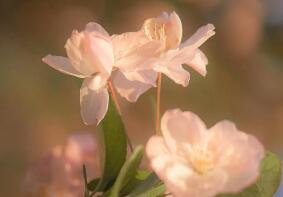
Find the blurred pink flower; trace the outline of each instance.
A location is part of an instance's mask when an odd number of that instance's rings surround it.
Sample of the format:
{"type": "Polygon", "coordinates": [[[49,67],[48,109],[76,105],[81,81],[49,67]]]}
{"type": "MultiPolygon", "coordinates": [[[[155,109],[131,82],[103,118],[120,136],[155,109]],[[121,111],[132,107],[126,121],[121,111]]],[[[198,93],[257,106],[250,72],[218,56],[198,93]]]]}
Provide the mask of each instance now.
{"type": "Polygon", "coordinates": [[[91,22],[87,24],[84,31],[80,32],[75,30],[67,41],[65,46],[68,58],[59,56],[48,55],[42,59],[44,62],[55,69],[63,73],[78,77],[84,79],[80,92],[81,114],[85,124],[98,124],[104,117],[107,111],[109,97],[106,85],[107,81],[111,74],[114,63],[114,56],[112,43],[108,34],[99,24],[91,22]]]}
{"type": "Polygon", "coordinates": [[[147,39],[137,39],[137,35],[130,39],[126,38],[127,46],[136,46],[141,44],[141,40],[145,40],[147,44],[143,53],[139,53],[141,61],[137,64],[130,63],[131,67],[124,63],[119,66],[119,68],[125,70],[122,74],[120,73],[115,77],[114,82],[118,92],[121,96],[126,98],[128,101],[135,102],[139,96],[150,88],[156,86],[157,72],[160,72],[166,75],[175,82],[184,86],[187,86],[191,75],[182,66],[182,64],[186,64],[190,66],[202,75],[206,76],[206,66],[208,62],[207,58],[199,48],[205,41],[215,34],[213,25],[209,24],[200,28],[193,36],[181,44],[182,34],[182,24],[178,15],[174,12],[169,15],[167,13],[163,13],[160,17],[147,19],[144,23],[141,30],[134,34],[146,35],[147,39]],[[152,42],[148,42],[147,38],[151,41],[160,41],[156,43],[159,47],[152,46],[152,42]],[[148,49],[155,48],[155,51],[150,50],[148,49]]]}
{"type": "Polygon", "coordinates": [[[99,147],[95,138],[89,134],[78,134],[70,137],[65,146],[57,146],[40,160],[32,166],[30,168],[27,172],[23,184],[24,196],[29,197],[49,197],[54,196],[77,197],[83,196],[84,192],[84,185],[82,173],[82,167],[84,163],[86,166],[89,180],[99,176],[101,172],[99,147]]]}
{"type": "Polygon", "coordinates": [[[161,126],[163,137],[159,136],[155,136],[151,137],[146,146],[146,153],[149,158],[151,167],[164,182],[167,188],[174,196],[181,197],[187,196],[192,197],[209,197],[214,196],[220,193],[235,193],[239,192],[256,181],[259,176],[259,170],[260,162],[264,156],[264,149],[260,142],[254,137],[238,130],[234,124],[229,121],[221,121],[208,130],[202,120],[195,114],[191,112],[183,112],[178,109],[167,111],[162,118],[161,122],[161,126]]]}

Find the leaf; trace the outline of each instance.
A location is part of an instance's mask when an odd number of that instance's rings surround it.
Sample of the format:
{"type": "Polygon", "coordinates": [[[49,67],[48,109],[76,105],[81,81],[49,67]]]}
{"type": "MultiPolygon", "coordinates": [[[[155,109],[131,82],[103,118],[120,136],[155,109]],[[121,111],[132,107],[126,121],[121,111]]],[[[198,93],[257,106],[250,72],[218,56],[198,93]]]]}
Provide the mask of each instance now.
{"type": "Polygon", "coordinates": [[[102,127],[102,132],[101,134],[104,147],[104,167],[102,176],[95,190],[96,191],[105,191],[108,187],[112,185],[119,173],[125,161],[127,153],[127,140],[125,132],[124,125],[118,112],[112,100],[110,100],[109,105],[108,112],[105,117],[101,123],[102,127]]]}
{"type": "Polygon", "coordinates": [[[95,178],[97,179],[94,179],[89,182],[88,182],[87,186],[88,190],[93,191],[94,191],[97,186],[99,183],[100,179],[99,178],[95,178]]]}
{"type": "Polygon", "coordinates": [[[164,194],[165,190],[165,187],[156,175],[157,174],[151,173],[152,174],[148,175],[146,179],[134,190],[126,197],[155,197],[164,194]]]}
{"type": "Polygon", "coordinates": [[[238,194],[228,194],[220,195],[217,197],[271,197],[274,195],[278,188],[280,184],[281,174],[281,162],[279,158],[274,154],[270,152],[267,152],[265,158],[262,160],[261,165],[261,175],[257,182],[253,185],[249,187],[242,192],[238,194]]]}
{"type": "Polygon", "coordinates": [[[130,193],[138,187],[139,187],[141,183],[147,179],[147,178],[152,174],[146,171],[144,171],[138,170],[135,176],[136,177],[133,177],[125,187],[124,186],[121,192],[121,195],[124,196],[129,194],[130,193]]]}
{"type": "Polygon", "coordinates": [[[163,184],[161,184],[157,186],[152,188],[141,194],[134,197],[163,197],[165,192],[165,185],[163,184]]]}
{"type": "Polygon", "coordinates": [[[85,165],[83,165],[83,175],[85,188],[85,192],[84,197],[91,197],[89,195],[89,191],[87,185],[87,174],[85,165]]]}
{"type": "Polygon", "coordinates": [[[121,170],[110,192],[110,193],[109,197],[119,197],[121,189],[124,187],[135,177],[136,173],[137,175],[138,168],[142,160],[143,156],[144,150],[143,146],[138,146],[134,151],[130,157],[125,163],[121,169],[121,170]]]}

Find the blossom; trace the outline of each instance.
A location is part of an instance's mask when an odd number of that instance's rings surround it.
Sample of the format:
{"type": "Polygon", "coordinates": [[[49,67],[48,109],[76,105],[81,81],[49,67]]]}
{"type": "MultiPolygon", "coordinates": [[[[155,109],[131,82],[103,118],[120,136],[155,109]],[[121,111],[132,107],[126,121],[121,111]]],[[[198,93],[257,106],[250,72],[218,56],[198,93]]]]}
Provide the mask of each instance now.
{"type": "Polygon", "coordinates": [[[65,47],[68,58],[59,56],[48,55],[42,59],[47,64],[60,72],[84,79],[80,92],[81,115],[85,123],[88,124],[98,123],[102,120],[106,113],[108,108],[108,103],[109,97],[106,84],[109,77],[110,77],[114,63],[114,56],[113,47],[108,33],[97,23],[88,23],[82,32],[78,32],[77,30],[73,31],[71,36],[67,41],[65,47]]]}
{"type": "Polygon", "coordinates": [[[89,180],[100,176],[101,172],[100,159],[99,151],[100,151],[98,143],[92,135],[88,134],[77,134],[69,137],[69,138],[65,146],[60,145],[53,148],[51,151],[30,167],[25,176],[23,187],[23,192],[25,197],[50,196],[57,196],[80,197],[84,195],[84,187],[82,173],[82,167],[84,163],[86,165],[88,178],[89,180]]]}
{"type": "Polygon", "coordinates": [[[140,30],[136,32],[130,32],[118,35],[113,35],[112,40],[114,48],[115,63],[115,67],[118,68],[117,74],[115,76],[113,81],[116,89],[119,94],[126,99],[131,102],[136,102],[140,95],[145,92],[156,84],[157,73],[151,68],[147,68],[143,69],[147,62],[160,53],[162,47],[162,43],[157,40],[150,40],[144,32],[140,30]]]}
{"type": "MultiPolygon", "coordinates": [[[[63,73],[84,79],[80,91],[80,96],[81,114],[85,124],[98,124],[104,117],[108,109],[109,97],[107,85],[113,70],[119,69],[118,73],[132,80],[139,80],[135,85],[137,91],[136,91],[128,97],[137,97],[141,94],[140,91],[145,85],[139,81],[147,83],[155,76],[151,76],[147,77],[141,74],[122,74],[126,71],[144,63],[145,59],[149,59],[158,52],[161,45],[159,41],[150,41],[143,32],[131,32],[110,36],[103,27],[96,23],[90,22],[81,33],[75,30],[67,41],[65,46],[68,58],[64,57],[49,55],[43,58],[43,62],[63,73]]],[[[121,79],[121,82],[124,86],[127,85],[121,79]]],[[[146,71],[142,71],[139,73],[143,73],[146,71]]]]}
{"type": "MultiPolygon", "coordinates": [[[[127,67],[127,68],[123,75],[119,74],[114,82],[118,92],[129,101],[136,101],[139,96],[150,88],[156,86],[157,72],[160,72],[166,75],[176,83],[185,86],[189,84],[190,74],[182,66],[182,64],[187,64],[203,76],[207,74],[206,67],[208,61],[205,55],[199,48],[205,41],[215,34],[213,25],[210,24],[200,27],[195,34],[181,44],[182,36],[182,24],[178,15],[174,12],[169,15],[164,12],[160,17],[147,19],[139,32],[144,33],[149,40],[162,42],[157,54],[152,55],[151,58],[146,60],[143,64],[139,64],[132,68],[127,67]],[[134,94],[134,96],[130,93],[135,93],[137,92],[140,94],[134,94]],[[132,79],[131,76],[135,76],[132,79]]],[[[135,44],[135,40],[131,42],[135,44]]]]}
{"type": "Polygon", "coordinates": [[[259,176],[260,170],[259,171],[260,163],[264,156],[264,149],[260,142],[254,137],[238,130],[232,122],[226,120],[219,122],[208,130],[202,120],[195,114],[189,111],[185,112],[176,109],[167,111],[163,116],[161,122],[161,128],[163,136],[152,136],[149,140],[146,146],[146,153],[149,158],[151,167],[165,184],[167,188],[174,196],[181,197],[209,197],[214,196],[220,193],[237,193],[256,181],[259,176]]]}

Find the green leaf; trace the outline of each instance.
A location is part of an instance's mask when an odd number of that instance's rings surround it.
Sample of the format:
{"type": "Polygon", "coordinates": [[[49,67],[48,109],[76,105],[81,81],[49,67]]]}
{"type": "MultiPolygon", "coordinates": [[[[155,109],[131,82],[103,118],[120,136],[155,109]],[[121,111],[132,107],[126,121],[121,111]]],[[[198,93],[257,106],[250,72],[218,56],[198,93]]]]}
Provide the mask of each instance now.
{"type": "Polygon", "coordinates": [[[97,179],[94,179],[89,182],[88,181],[87,187],[89,191],[94,191],[99,183],[100,182],[100,178],[95,178],[97,179]]]}
{"type": "Polygon", "coordinates": [[[102,133],[101,133],[104,149],[104,165],[103,174],[95,190],[96,191],[104,191],[113,184],[121,169],[125,161],[127,153],[127,140],[125,132],[124,125],[120,116],[112,100],[110,100],[108,110],[108,112],[105,117],[101,123],[102,127],[102,133]]]}
{"type": "Polygon", "coordinates": [[[161,184],[157,186],[152,188],[141,194],[134,197],[163,197],[166,189],[164,184],[161,184]]]}
{"type": "Polygon", "coordinates": [[[261,175],[257,182],[253,185],[246,189],[242,192],[238,194],[232,194],[220,195],[217,197],[271,197],[274,195],[278,188],[280,184],[281,174],[281,162],[279,158],[274,154],[270,152],[267,152],[265,158],[262,160],[261,165],[261,175]]]}
{"type": "Polygon", "coordinates": [[[90,197],[89,192],[87,185],[87,174],[85,165],[83,165],[83,175],[85,188],[85,192],[84,197],[90,197]]]}
{"type": "Polygon", "coordinates": [[[121,170],[110,192],[110,193],[109,197],[119,197],[120,193],[120,192],[122,189],[124,187],[134,178],[137,173],[140,162],[142,161],[144,150],[143,146],[137,146],[134,151],[130,157],[125,163],[121,169],[121,170]]]}
{"type": "Polygon", "coordinates": [[[143,197],[155,197],[164,194],[165,190],[165,187],[156,175],[157,174],[151,173],[152,174],[148,175],[146,179],[137,187],[126,197],[138,197],[136,196],[143,197]]]}
{"type": "Polygon", "coordinates": [[[146,171],[144,171],[138,170],[135,176],[135,177],[132,178],[132,180],[130,180],[128,184],[124,187],[123,188],[121,192],[122,197],[123,196],[127,195],[137,188],[138,187],[139,187],[141,183],[147,179],[147,178],[152,174],[146,171]]]}

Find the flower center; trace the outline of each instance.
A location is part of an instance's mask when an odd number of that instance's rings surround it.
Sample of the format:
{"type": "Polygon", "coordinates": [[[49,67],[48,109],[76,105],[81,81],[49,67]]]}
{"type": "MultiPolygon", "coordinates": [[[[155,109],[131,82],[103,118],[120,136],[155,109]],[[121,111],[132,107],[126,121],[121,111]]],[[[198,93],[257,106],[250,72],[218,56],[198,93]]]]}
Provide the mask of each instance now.
{"type": "Polygon", "coordinates": [[[144,31],[147,37],[151,40],[155,40],[162,41],[166,44],[166,39],[165,24],[164,20],[163,20],[159,18],[157,19],[150,19],[145,22],[144,27],[144,31]]]}
{"type": "Polygon", "coordinates": [[[214,164],[211,152],[202,148],[195,148],[192,152],[191,150],[190,158],[189,160],[192,166],[192,167],[197,173],[202,175],[210,171],[214,168],[214,164]]]}

